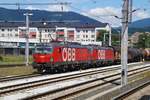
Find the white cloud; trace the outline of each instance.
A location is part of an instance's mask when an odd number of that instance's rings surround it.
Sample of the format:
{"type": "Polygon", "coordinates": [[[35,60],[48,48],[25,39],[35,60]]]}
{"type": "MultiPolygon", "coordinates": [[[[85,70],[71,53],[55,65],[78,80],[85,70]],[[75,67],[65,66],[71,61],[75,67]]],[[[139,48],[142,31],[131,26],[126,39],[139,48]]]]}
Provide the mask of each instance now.
{"type": "Polygon", "coordinates": [[[97,8],[91,9],[87,12],[82,14],[89,16],[98,20],[102,22],[108,23],[112,25],[113,26],[120,26],[121,24],[121,20],[114,17],[115,16],[121,17],[121,8],[107,7],[103,7],[105,8],[97,8]]]}
{"type": "Polygon", "coordinates": [[[138,10],[140,11],[136,11],[133,15],[136,17],[138,18],[136,19],[141,19],[150,17],[150,14],[146,11],[138,10]]]}
{"type": "Polygon", "coordinates": [[[62,11],[62,10],[63,9],[63,11],[68,11],[70,10],[70,8],[66,6],[63,6],[63,8],[62,7],[61,5],[49,5],[48,7],[40,8],[41,7],[37,8],[36,8],[32,6],[28,6],[24,9],[35,10],[41,10],[54,11],[62,11]]]}
{"type": "MultiPolygon", "coordinates": [[[[94,18],[102,22],[108,23],[115,27],[117,26],[121,26],[121,19],[118,19],[113,16],[117,16],[121,18],[122,16],[121,9],[123,8],[108,7],[102,7],[104,8],[98,7],[100,8],[94,8],[87,11],[89,12],[84,12],[83,14],[90,17],[94,18]]],[[[141,10],[137,10],[139,11],[134,12],[132,18],[133,16],[133,21],[145,18],[149,18],[150,16],[149,12],[147,11],[141,10]]]]}
{"type": "Polygon", "coordinates": [[[40,8],[36,8],[32,6],[28,6],[24,9],[35,10],[40,10],[40,8]]]}
{"type": "Polygon", "coordinates": [[[69,11],[70,8],[64,5],[63,6],[61,5],[49,5],[47,9],[45,10],[52,11],[62,11],[63,8],[63,11],[69,11]]]}
{"type": "Polygon", "coordinates": [[[116,15],[120,15],[120,9],[112,7],[106,7],[102,8],[95,8],[90,10],[89,13],[94,15],[105,16],[116,15]]]}

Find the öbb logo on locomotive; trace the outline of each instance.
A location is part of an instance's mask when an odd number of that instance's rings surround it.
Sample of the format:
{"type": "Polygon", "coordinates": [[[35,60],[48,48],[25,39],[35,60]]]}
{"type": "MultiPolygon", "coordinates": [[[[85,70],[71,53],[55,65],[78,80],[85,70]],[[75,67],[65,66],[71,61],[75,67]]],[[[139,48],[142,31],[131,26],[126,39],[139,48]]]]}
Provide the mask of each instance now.
{"type": "Polygon", "coordinates": [[[105,59],[105,50],[98,50],[98,59],[105,59]]]}
{"type": "Polygon", "coordinates": [[[75,61],[75,48],[63,48],[62,55],[63,61],[75,61]]]}

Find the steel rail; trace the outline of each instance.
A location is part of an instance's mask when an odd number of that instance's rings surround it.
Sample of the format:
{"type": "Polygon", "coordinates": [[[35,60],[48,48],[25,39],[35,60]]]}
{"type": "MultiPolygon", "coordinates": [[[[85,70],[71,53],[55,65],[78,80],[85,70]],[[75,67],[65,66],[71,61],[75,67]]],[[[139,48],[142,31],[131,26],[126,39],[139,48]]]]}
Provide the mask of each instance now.
{"type": "Polygon", "coordinates": [[[37,77],[37,76],[41,76],[41,74],[29,74],[27,75],[17,75],[13,76],[5,77],[0,78],[0,82],[10,81],[15,80],[26,78],[37,77]]]}
{"type": "MultiPolygon", "coordinates": [[[[2,87],[0,85],[0,94],[5,93],[9,91],[9,92],[22,89],[25,88],[23,89],[35,86],[40,85],[46,84],[59,81],[65,80],[73,78],[75,78],[83,76],[95,74],[109,71],[114,70],[115,70],[119,69],[120,65],[116,65],[115,67],[111,68],[112,67],[108,68],[110,67],[102,68],[103,69],[99,68],[91,71],[92,70],[90,70],[86,72],[84,72],[72,74],[61,76],[50,78],[47,79],[49,80],[45,79],[36,81],[32,80],[34,81],[24,83],[18,84],[7,85],[2,87]]],[[[130,65],[130,66],[138,64],[137,65],[140,63],[136,64],[138,63],[132,63],[128,65],[130,65]]],[[[28,80],[27,78],[26,80],[28,80]]]]}
{"type": "MultiPolygon", "coordinates": [[[[84,97],[84,100],[96,100],[94,99],[99,100],[99,99],[102,100],[110,100],[111,98],[108,97],[112,94],[113,94],[113,92],[107,95],[108,94],[106,94],[104,93],[109,92],[112,90],[112,89],[121,87],[120,85],[121,81],[119,76],[118,78],[115,79],[117,80],[111,80],[105,79],[103,80],[107,83],[105,84],[96,84],[86,89],[82,89],[81,91],[74,93],[70,95],[70,94],[63,97],[57,98],[60,99],[75,100],[82,100],[84,97]],[[104,97],[103,95],[105,94],[106,95],[104,97]],[[101,96],[103,96],[102,99],[101,96]]],[[[136,73],[135,73],[128,75],[128,77],[129,81],[136,79],[137,79],[137,77],[144,73],[150,72],[147,69],[140,72],[136,73]]],[[[116,100],[124,100],[121,98],[120,98],[118,99],[116,100]]],[[[138,78],[138,80],[141,80],[141,78],[138,78]]],[[[145,78],[144,76],[143,78],[145,78]]],[[[39,100],[41,100],[40,98],[39,100]]],[[[116,99],[112,99],[114,100],[116,99]]]]}
{"type": "MultiPolygon", "coordinates": [[[[17,77],[21,77],[20,76],[12,76],[8,77],[2,77],[0,78],[0,82],[6,81],[15,80],[17,79],[17,77]],[[15,78],[15,77],[16,77],[16,78],[15,78]]],[[[140,62],[139,62],[137,63],[130,63],[129,66],[135,65],[134,66],[136,65],[143,64],[145,64],[140,62]]],[[[121,65],[116,65],[114,66],[119,67],[121,65]]],[[[103,69],[110,67],[112,66],[108,66],[103,69]]],[[[100,68],[95,68],[97,70],[100,68]]],[[[24,79],[24,75],[22,75],[21,76],[22,77],[23,76],[24,79]]],[[[18,78],[18,79],[22,79],[20,78],[18,78]]],[[[86,69],[89,70],[91,69],[86,69]]],[[[26,78],[28,78],[27,76],[26,78]]],[[[88,72],[88,71],[87,70],[87,72],[88,72]]],[[[30,74],[29,73],[29,75],[30,75],[30,74]]],[[[27,75],[25,75],[25,76],[26,76],[27,75]]]]}
{"type": "Polygon", "coordinates": [[[116,68],[112,68],[100,70],[88,72],[83,73],[79,74],[75,74],[67,76],[64,76],[52,78],[43,80],[35,81],[27,83],[14,85],[9,86],[0,88],[1,90],[0,91],[0,95],[6,93],[16,91],[22,89],[30,88],[31,86],[31,88],[42,85],[46,84],[50,84],[50,83],[63,81],[75,78],[83,77],[84,76],[91,75],[95,74],[102,73],[115,70],[120,69],[118,67],[116,68]]]}
{"type": "MultiPolygon", "coordinates": [[[[40,98],[47,95],[51,95],[47,97],[50,97],[50,99],[64,99],[65,97],[72,96],[79,92],[83,91],[87,91],[85,90],[90,89],[95,87],[99,87],[104,85],[108,83],[111,83],[115,81],[120,80],[120,75],[116,75],[112,77],[110,76],[111,77],[102,78],[101,80],[99,79],[93,80],[93,81],[82,84],[75,85],[71,87],[66,87],[62,89],[58,90],[52,91],[48,93],[37,95],[32,96],[34,97],[28,97],[24,99],[32,99],[36,98],[34,99],[40,98]],[[95,82],[98,81],[99,81],[99,83],[95,82]],[[105,79],[105,81],[102,80],[105,79]],[[92,85],[89,85],[90,84],[92,85]]],[[[134,75],[138,72],[136,72],[135,73],[129,74],[129,76],[134,75]]],[[[138,71],[140,72],[147,71],[147,69],[144,69],[146,70],[138,71]]]]}
{"type": "Polygon", "coordinates": [[[113,98],[113,100],[122,100],[129,96],[130,95],[131,95],[141,89],[149,85],[150,85],[150,80],[148,81],[146,81],[136,86],[135,87],[128,90],[113,98]]]}
{"type": "MultiPolygon", "coordinates": [[[[57,75],[59,74],[54,75],[56,74],[52,75],[52,77],[45,78],[43,79],[39,79],[41,77],[35,77],[38,78],[38,80],[33,80],[30,82],[31,81],[24,83],[21,82],[8,85],[4,84],[4,86],[1,86],[1,83],[0,85],[0,89],[7,87],[11,86],[9,87],[11,87],[24,84],[32,83],[33,81],[33,83],[36,82],[43,81],[48,79],[52,79],[51,80],[60,78],[69,76],[73,76],[81,74],[85,74],[91,72],[89,73],[93,72],[94,73],[98,71],[98,72],[101,71],[99,72],[106,70],[110,70],[115,68],[119,69],[120,65],[115,65],[117,66],[111,67],[111,66],[103,68],[92,69],[88,70],[84,70],[81,72],[72,72],[74,73],[70,72],[72,73],[68,73],[57,75]]],[[[24,80],[28,80],[31,78],[27,78],[24,80]]],[[[22,81],[22,79],[18,80],[15,81],[22,81]]],[[[44,77],[49,75],[44,75],[46,76],[41,76],[44,77]]],[[[7,81],[3,81],[6,83],[7,81]]],[[[10,81],[8,81],[8,82],[12,82],[10,81]]]]}
{"type": "MultiPolygon", "coordinates": [[[[108,78],[116,75],[112,75],[110,76],[106,76],[102,78],[108,78]]],[[[143,69],[144,68],[140,68],[138,69],[143,69]]],[[[136,70],[137,70],[137,69],[133,69],[136,70]]],[[[118,75],[120,74],[115,74],[118,75]]],[[[133,71],[132,69],[131,71],[133,71]]],[[[129,72],[130,72],[130,71],[129,70],[129,72]]],[[[100,77],[100,79],[101,79],[101,78],[100,77]]],[[[93,81],[93,80],[92,79],[92,81],[93,81]]]]}

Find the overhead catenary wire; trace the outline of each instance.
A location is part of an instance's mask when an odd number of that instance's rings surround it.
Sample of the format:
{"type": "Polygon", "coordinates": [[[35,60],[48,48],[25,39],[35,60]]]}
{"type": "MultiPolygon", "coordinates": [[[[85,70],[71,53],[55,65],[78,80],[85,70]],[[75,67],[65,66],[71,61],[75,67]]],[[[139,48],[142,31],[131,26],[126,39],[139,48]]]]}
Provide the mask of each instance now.
{"type": "Polygon", "coordinates": [[[66,5],[70,5],[72,3],[70,2],[53,2],[51,3],[0,3],[0,5],[7,6],[17,6],[19,10],[20,8],[20,6],[24,6],[31,5],[36,6],[41,5],[39,6],[52,5],[61,5],[61,9],[63,12],[63,6],[66,5]]]}

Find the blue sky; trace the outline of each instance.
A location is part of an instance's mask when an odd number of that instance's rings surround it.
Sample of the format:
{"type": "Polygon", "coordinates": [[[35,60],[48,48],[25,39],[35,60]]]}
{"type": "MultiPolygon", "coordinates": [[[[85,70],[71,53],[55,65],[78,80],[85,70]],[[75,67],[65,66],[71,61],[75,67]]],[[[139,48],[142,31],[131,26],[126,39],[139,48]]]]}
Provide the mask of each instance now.
{"type": "MultiPolygon", "coordinates": [[[[49,2],[47,3],[58,2],[71,2],[71,5],[67,6],[64,6],[64,10],[67,11],[74,11],[96,19],[100,21],[109,23],[114,26],[119,26],[121,24],[119,19],[117,19],[110,15],[116,15],[121,17],[121,9],[123,2],[123,0],[0,0],[0,3],[19,3],[35,3],[39,2],[42,3],[49,2]]],[[[135,9],[140,8],[141,10],[136,11],[133,15],[133,21],[145,18],[149,18],[150,16],[150,0],[133,0],[133,8],[135,9]],[[142,10],[145,9],[147,10],[142,10]]],[[[21,6],[21,8],[26,9],[39,9],[53,11],[57,11],[61,9],[61,7],[57,5],[37,6],[33,6],[29,5],[31,6],[21,6]]],[[[0,7],[10,8],[14,8],[12,9],[18,8],[15,6],[2,6],[0,7]]]]}

